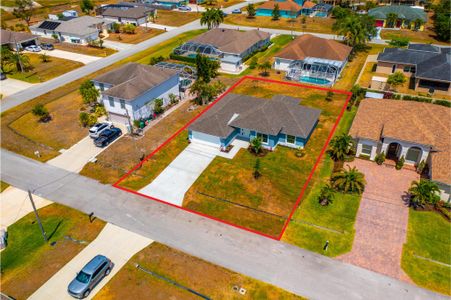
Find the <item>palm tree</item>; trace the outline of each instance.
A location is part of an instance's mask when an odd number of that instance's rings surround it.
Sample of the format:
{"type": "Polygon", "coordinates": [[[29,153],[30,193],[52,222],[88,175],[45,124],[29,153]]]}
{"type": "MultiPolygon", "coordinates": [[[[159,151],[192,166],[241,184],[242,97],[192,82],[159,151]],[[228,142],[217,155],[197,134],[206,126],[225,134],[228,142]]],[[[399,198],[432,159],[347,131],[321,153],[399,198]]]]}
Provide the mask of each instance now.
{"type": "Polygon", "coordinates": [[[329,153],[331,157],[334,161],[344,161],[346,157],[350,154],[354,146],[354,142],[351,136],[345,133],[344,132],[343,134],[336,136],[330,141],[329,148],[329,153]]]}
{"type": "Polygon", "coordinates": [[[2,69],[3,73],[5,70],[5,66],[11,63],[11,59],[12,53],[8,46],[2,46],[0,49],[1,71],[2,69]]]}
{"type": "Polygon", "coordinates": [[[24,72],[30,65],[30,61],[29,57],[19,52],[17,52],[11,54],[10,63],[16,66],[17,71],[24,72]]]}
{"type": "Polygon", "coordinates": [[[319,203],[323,206],[326,206],[332,203],[335,197],[335,191],[328,183],[321,188],[320,193],[318,199],[319,203]]]}
{"type": "Polygon", "coordinates": [[[262,148],[262,140],[260,138],[256,137],[251,140],[250,145],[252,150],[255,154],[259,154],[261,152],[262,148]]]}
{"type": "Polygon", "coordinates": [[[355,167],[351,168],[349,165],[347,170],[343,169],[340,171],[332,174],[331,178],[332,186],[336,189],[343,192],[348,193],[354,193],[361,194],[364,190],[366,183],[363,173],[359,172],[355,167]]]}
{"type": "Polygon", "coordinates": [[[395,13],[388,13],[386,17],[387,26],[391,28],[394,28],[398,19],[398,15],[395,13]]]}
{"type": "Polygon", "coordinates": [[[262,72],[263,77],[264,76],[268,76],[269,74],[269,70],[270,70],[272,66],[270,62],[268,61],[266,61],[264,62],[258,66],[259,70],[263,71],[262,72]]]}
{"type": "Polygon", "coordinates": [[[425,203],[431,204],[435,206],[440,199],[439,195],[440,191],[436,183],[426,179],[420,179],[420,181],[413,181],[408,191],[410,195],[410,205],[415,208],[420,207],[424,207],[425,203]]]}
{"type": "Polygon", "coordinates": [[[217,8],[207,8],[207,10],[206,11],[202,13],[200,21],[201,25],[207,25],[208,29],[215,28],[219,26],[224,20],[224,14],[221,9],[217,8]]]}
{"type": "Polygon", "coordinates": [[[343,36],[348,46],[354,47],[354,46],[366,43],[374,33],[374,26],[372,27],[368,26],[369,21],[372,19],[367,17],[361,16],[351,15],[336,21],[333,26],[333,30],[337,32],[338,34],[343,36]]]}

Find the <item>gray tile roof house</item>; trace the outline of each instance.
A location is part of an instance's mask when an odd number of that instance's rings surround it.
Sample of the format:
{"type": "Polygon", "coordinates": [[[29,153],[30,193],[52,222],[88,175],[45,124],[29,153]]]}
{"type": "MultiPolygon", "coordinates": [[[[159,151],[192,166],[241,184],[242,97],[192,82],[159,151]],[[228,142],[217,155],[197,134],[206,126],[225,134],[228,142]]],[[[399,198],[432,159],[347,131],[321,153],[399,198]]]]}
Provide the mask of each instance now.
{"type": "Polygon", "coordinates": [[[37,36],[29,33],[27,32],[18,32],[7,30],[1,29],[0,36],[0,42],[1,46],[9,46],[10,48],[15,50],[17,48],[21,49],[29,45],[33,44],[37,44],[37,36]]]}
{"type": "Polygon", "coordinates": [[[102,12],[102,16],[105,17],[123,18],[134,19],[146,18],[150,12],[154,10],[154,9],[143,6],[136,6],[138,7],[133,7],[125,9],[121,8],[113,8],[115,7],[108,8],[102,12]]]}
{"type": "Polygon", "coordinates": [[[434,46],[422,45],[417,44],[412,46],[407,49],[397,48],[385,48],[383,52],[378,55],[377,60],[379,62],[383,62],[416,66],[416,68],[414,76],[417,78],[440,81],[451,82],[451,56],[448,48],[438,48],[436,53],[430,50],[435,50],[434,46]]]}
{"type": "Polygon", "coordinates": [[[300,100],[292,97],[280,95],[275,96],[271,99],[267,99],[257,98],[245,95],[235,94],[228,94],[203,115],[192,124],[189,128],[192,137],[196,137],[196,133],[201,133],[210,136],[214,136],[223,140],[222,146],[227,146],[233,139],[237,135],[249,140],[258,134],[267,135],[268,143],[270,148],[274,148],[277,144],[284,144],[287,135],[296,138],[296,145],[293,138],[293,146],[301,146],[305,145],[317,123],[321,112],[320,110],[300,105],[300,100]]]}

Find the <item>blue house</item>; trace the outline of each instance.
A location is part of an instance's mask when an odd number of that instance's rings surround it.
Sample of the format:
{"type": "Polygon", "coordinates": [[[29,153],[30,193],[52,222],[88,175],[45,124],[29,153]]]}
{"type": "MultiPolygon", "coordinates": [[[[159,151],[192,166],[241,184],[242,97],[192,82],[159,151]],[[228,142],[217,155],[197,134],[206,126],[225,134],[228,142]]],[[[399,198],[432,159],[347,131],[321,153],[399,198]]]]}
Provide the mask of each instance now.
{"type": "Polygon", "coordinates": [[[179,71],[175,69],[171,69],[135,63],[129,63],[119,68],[101,75],[92,80],[96,88],[100,91],[101,99],[111,121],[126,124],[130,121],[147,119],[154,114],[155,99],[159,98],[163,100],[163,107],[169,103],[171,93],[172,94],[179,97],[180,81],[179,71]]]}
{"type": "Polygon", "coordinates": [[[320,110],[300,105],[299,99],[281,95],[275,96],[271,99],[265,99],[236,94],[228,94],[188,127],[190,141],[206,144],[223,149],[230,145],[235,138],[249,141],[255,138],[260,138],[265,149],[273,150],[278,144],[294,148],[304,148],[318,122],[320,110]]]}
{"type": "Polygon", "coordinates": [[[295,18],[301,13],[303,0],[291,1],[293,0],[271,0],[264,3],[257,8],[256,12],[256,16],[272,16],[272,13],[275,6],[277,4],[279,8],[281,18],[295,18]]]}

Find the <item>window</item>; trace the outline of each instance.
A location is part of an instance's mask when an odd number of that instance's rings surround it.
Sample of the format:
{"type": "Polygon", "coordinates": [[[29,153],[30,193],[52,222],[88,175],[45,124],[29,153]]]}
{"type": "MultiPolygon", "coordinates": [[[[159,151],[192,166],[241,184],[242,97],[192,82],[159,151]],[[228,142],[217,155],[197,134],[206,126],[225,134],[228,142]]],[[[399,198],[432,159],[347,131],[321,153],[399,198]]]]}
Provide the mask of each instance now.
{"type": "Polygon", "coordinates": [[[114,98],[110,96],[108,96],[109,103],[110,107],[114,107],[115,106],[114,103],[114,98]]]}
{"type": "Polygon", "coordinates": [[[418,163],[417,162],[419,161],[421,152],[421,149],[414,147],[408,149],[405,159],[407,161],[418,163]]]}
{"type": "Polygon", "coordinates": [[[403,71],[406,72],[411,72],[411,66],[404,66],[403,71]]]}
{"type": "Polygon", "coordinates": [[[121,99],[120,102],[120,107],[123,109],[125,109],[125,100],[121,99]]]}
{"type": "Polygon", "coordinates": [[[268,142],[268,136],[267,134],[257,133],[257,138],[260,138],[262,142],[262,143],[267,144],[268,142]]]}
{"type": "Polygon", "coordinates": [[[372,150],[373,146],[364,144],[362,144],[362,148],[361,153],[367,155],[371,155],[372,150]]]}
{"type": "Polygon", "coordinates": [[[286,138],[286,143],[289,144],[295,144],[295,138],[296,140],[295,136],[289,135],[287,135],[286,138]]]}

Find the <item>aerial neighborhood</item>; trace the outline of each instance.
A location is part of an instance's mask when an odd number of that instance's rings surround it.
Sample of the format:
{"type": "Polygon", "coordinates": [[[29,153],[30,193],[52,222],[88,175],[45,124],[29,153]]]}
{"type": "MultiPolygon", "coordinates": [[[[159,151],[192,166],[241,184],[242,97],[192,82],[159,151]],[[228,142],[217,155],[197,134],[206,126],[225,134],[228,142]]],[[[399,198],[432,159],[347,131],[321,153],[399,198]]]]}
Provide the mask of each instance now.
{"type": "Polygon", "coordinates": [[[450,0],[418,1],[260,0],[3,0],[1,4],[0,120],[1,124],[0,205],[0,299],[428,299],[449,299],[451,292],[451,13],[450,0]]]}

